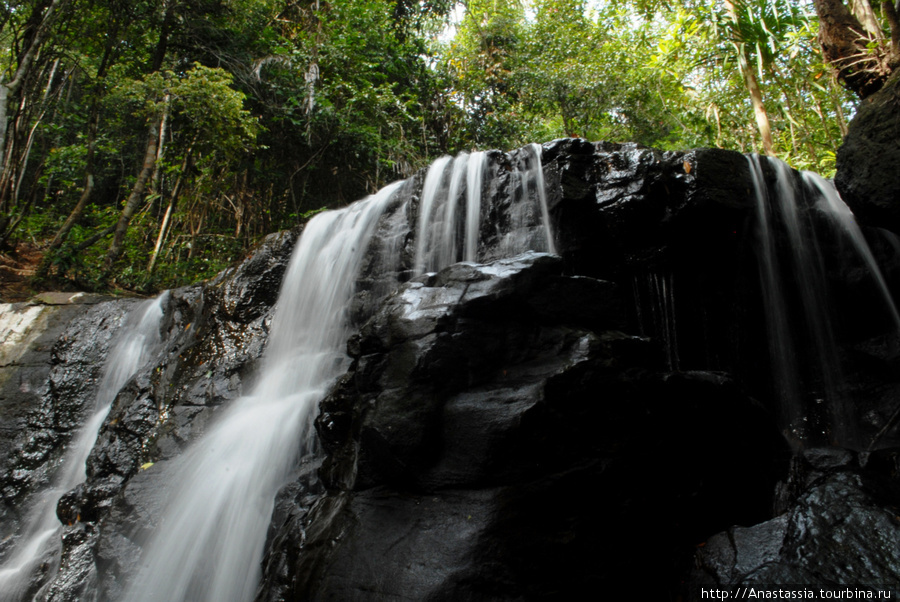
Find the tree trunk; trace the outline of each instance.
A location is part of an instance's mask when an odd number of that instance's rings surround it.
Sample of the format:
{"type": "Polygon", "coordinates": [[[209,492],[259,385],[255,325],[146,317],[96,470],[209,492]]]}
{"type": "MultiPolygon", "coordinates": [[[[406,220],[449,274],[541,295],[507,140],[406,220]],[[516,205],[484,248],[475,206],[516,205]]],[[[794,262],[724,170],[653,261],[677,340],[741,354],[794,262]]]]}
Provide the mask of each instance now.
{"type": "Polygon", "coordinates": [[[177,199],[181,189],[183,180],[189,167],[193,144],[186,151],[181,167],[181,171],[173,188],[170,198],[158,235],[154,250],[151,257],[147,270],[149,273],[153,273],[158,256],[160,250],[168,233],[168,227],[173,213],[177,203],[177,199]]]}
{"type": "MultiPolygon", "coordinates": [[[[744,41],[739,39],[734,41],[738,51],[739,67],[751,99],[758,130],[760,134],[765,153],[770,156],[775,156],[774,145],[769,119],[763,102],[761,89],[753,69],[750,64],[749,58],[744,41]]],[[[739,23],[739,16],[735,6],[731,0],[725,0],[725,5],[736,31],[739,23]]]]}
{"type": "Polygon", "coordinates": [[[167,127],[168,115],[168,109],[170,101],[170,95],[166,94],[163,101],[164,109],[162,120],[160,124],[157,150],[155,166],[151,180],[151,192],[155,194],[161,194],[160,184],[162,160],[165,146],[165,135],[167,127]]]}
{"type": "Polygon", "coordinates": [[[897,13],[900,12],[900,0],[896,6],[888,0],[883,0],[882,5],[883,12],[889,24],[891,32],[890,54],[888,64],[892,71],[900,67],[900,18],[897,13]]]}
{"type": "Polygon", "coordinates": [[[871,5],[869,0],[849,0],[849,7],[850,11],[862,25],[864,29],[873,39],[880,40],[884,40],[884,33],[871,5]]]}
{"type": "MultiPolygon", "coordinates": [[[[103,265],[103,271],[104,277],[108,277],[115,262],[121,254],[124,244],[125,235],[131,219],[141,204],[147,184],[155,172],[159,142],[160,131],[165,119],[165,111],[150,124],[147,145],[142,168],[126,203],[116,227],[113,239],[103,265]]],[[[168,38],[174,17],[174,3],[164,0],[163,5],[165,11],[149,72],[156,72],[160,70],[164,61],[167,50],[168,38]]]]}
{"type": "Polygon", "coordinates": [[[774,145],[769,119],[762,98],[762,92],[753,70],[750,64],[743,45],[742,44],[741,53],[739,59],[740,68],[746,84],[751,100],[758,129],[762,142],[765,153],[770,156],[775,156],[774,145]]]}
{"type": "Polygon", "coordinates": [[[69,233],[82,214],[92,193],[94,182],[92,170],[88,166],[83,191],[78,202],[66,220],[47,247],[48,252],[54,250],[61,246],[67,237],[69,233]]]}
{"type": "Polygon", "coordinates": [[[862,98],[866,98],[881,88],[890,74],[887,58],[884,53],[870,52],[867,46],[869,40],[864,34],[865,29],[860,22],[840,0],[813,0],[820,21],[819,40],[825,60],[835,68],[839,81],[848,89],[862,98]]]}
{"type": "MultiPolygon", "coordinates": [[[[6,142],[8,110],[9,99],[18,91],[30,71],[32,65],[48,33],[49,28],[61,7],[65,5],[68,0],[53,0],[41,14],[32,14],[30,20],[35,23],[34,32],[25,50],[18,59],[18,65],[11,81],[7,82],[0,78],[0,171],[6,162],[5,152],[6,142]]],[[[37,6],[35,10],[41,10],[37,6]]]]}
{"type": "Polygon", "coordinates": [[[125,237],[130,221],[142,202],[146,186],[155,168],[159,131],[162,118],[161,116],[152,122],[149,130],[147,144],[142,168],[127,200],[115,228],[113,239],[103,265],[103,271],[105,275],[109,275],[115,262],[121,254],[125,237]]]}

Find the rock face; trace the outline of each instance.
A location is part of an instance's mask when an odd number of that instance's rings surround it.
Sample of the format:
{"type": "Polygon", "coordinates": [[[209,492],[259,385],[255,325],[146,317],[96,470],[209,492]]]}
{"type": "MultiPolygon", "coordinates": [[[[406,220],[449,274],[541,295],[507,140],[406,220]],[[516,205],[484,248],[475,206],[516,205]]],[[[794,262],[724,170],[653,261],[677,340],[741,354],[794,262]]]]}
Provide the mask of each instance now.
{"type": "MultiPolygon", "coordinates": [[[[268,574],[260,599],[556,599],[641,578],[648,591],[664,595],[690,560],[682,542],[729,523],[720,509],[749,482],[751,491],[771,491],[785,447],[764,411],[723,376],[706,373],[663,375],[657,351],[649,340],[622,333],[627,321],[615,284],[590,278],[563,276],[561,259],[530,254],[481,266],[460,264],[401,287],[351,343],[354,365],[322,405],[317,425],[326,454],[321,474],[327,493],[311,511],[294,512],[276,536],[267,562],[268,574]],[[718,449],[713,459],[701,452],[708,445],[718,449]],[[744,426],[736,436],[728,427],[738,422],[744,426]]],[[[745,496],[739,512],[747,522],[767,515],[767,495],[745,496]]]]}
{"type": "Polygon", "coordinates": [[[794,459],[786,493],[786,511],[772,520],[748,528],[734,527],[711,538],[697,555],[694,598],[700,599],[700,587],[776,584],[804,584],[814,588],[844,585],[895,588],[900,558],[896,543],[900,528],[894,509],[900,490],[896,475],[897,451],[877,452],[865,466],[861,466],[857,455],[845,450],[813,448],[794,459]]]}
{"type": "Polygon", "coordinates": [[[887,82],[881,90],[860,103],[845,140],[837,155],[838,171],[835,182],[843,197],[860,219],[872,225],[900,232],[900,173],[897,168],[900,157],[900,147],[897,143],[900,138],[900,70],[887,82]]]}
{"type": "Polygon", "coordinates": [[[29,492],[46,482],[54,461],[73,433],[83,421],[91,398],[92,387],[98,379],[109,343],[130,302],[101,303],[108,300],[95,295],[73,294],[45,294],[31,303],[0,304],[0,387],[0,463],[5,469],[0,476],[0,494],[5,502],[0,508],[0,520],[10,515],[18,518],[20,505],[29,492]]]}
{"type": "MultiPolygon", "coordinates": [[[[721,150],[662,152],[637,146],[562,140],[542,146],[543,173],[558,255],[528,253],[507,257],[508,228],[534,228],[515,224],[516,201],[533,150],[486,154],[477,261],[412,278],[424,173],[409,180],[386,208],[361,266],[349,318],[359,331],[348,341],[349,368],[322,401],[316,425],[322,454],[304,460],[276,499],[257,600],[480,599],[531,600],[581,596],[586,588],[617,593],[638,584],[659,598],[691,595],[701,585],[743,583],[753,575],[798,575],[863,582],[900,570],[895,554],[885,551],[890,505],[898,503],[888,465],[895,444],[898,352],[894,327],[862,260],[851,256],[833,228],[812,242],[833,293],[830,309],[842,368],[840,379],[857,440],[880,448],[863,470],[852,452],[830,450],[791,461],[792,453],[813,441],[792,437],[778,417],[779,389],[772,380],[765,291],[760,283],[758,193],[746,156],[721,150]],[[842,537],[879,563],[837,562],[847,548],[831,544],[838,527],[832,500],[845,500],[853,520],[842,537]]],[[[272,235],[250,259],[212,281],[167,294],[162,349],[121,388],[87,461],[87,481],[62,496],[56,510],[64,526],[60,569],[39,574],[32,589],[48,600],[118,599],[140,560],[141,542],[156,528],[166,488],[164,467],[205,432],[220,410],[252,387],[298,231],[272,235]]],[[[0,517],[1,536],[19,535],[21,502],[46,483],[65,433],[75,429],[96,377],[85,372],[105,355],[128,304],[107,304],[72,322],[46,369],[49,384],[24,401],[41,419],[19,419],[16,436],[0,443],[5,514],[0,517]]],[[[836,438],[816,375],[799,372],[818,446],[836,438]]],[[[874,246],[891,289],[900,281],[900,261],[889,243],[874,246]]],[[[802,220],[825,224],[813,197],[800,194],[802,220]]],[[[779,176],[773,164],[762,162],[761,177],[772,191],[779,176]]],[[[792,252],[782,224],[771,235],[782,252],[792,252]]],[[[785,306],[800,306],[798,294],[785,294],[785,306]]],[[[788,185],[802,189],[795,172],[788,185]]]]}

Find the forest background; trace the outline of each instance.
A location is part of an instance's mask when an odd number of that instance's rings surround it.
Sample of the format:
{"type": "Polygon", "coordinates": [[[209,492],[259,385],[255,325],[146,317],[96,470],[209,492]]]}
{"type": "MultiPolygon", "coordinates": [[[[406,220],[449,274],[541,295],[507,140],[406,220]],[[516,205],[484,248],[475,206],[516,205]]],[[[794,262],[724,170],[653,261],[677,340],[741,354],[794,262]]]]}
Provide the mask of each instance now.
{"type": "Polygon", "coordinates": [[[565,136],[612,141],[632,141],[663,149],[717,147],[776,155],[796,167],[833,175],[836,153],[859,98],[870,95],[898,65],[897,4],[832,0],[517,0],[121,0],[3,0],[0,9],[0,263],[31,254],[31,269],[6,269],[35,287],[70,286],[90,290],[127,289],[147,293],[208,278],[244,256],[265,234],[293,226],[322,209],[342,205],[412,173],[440,155],[475,149],[506,149],[565,136]]]}

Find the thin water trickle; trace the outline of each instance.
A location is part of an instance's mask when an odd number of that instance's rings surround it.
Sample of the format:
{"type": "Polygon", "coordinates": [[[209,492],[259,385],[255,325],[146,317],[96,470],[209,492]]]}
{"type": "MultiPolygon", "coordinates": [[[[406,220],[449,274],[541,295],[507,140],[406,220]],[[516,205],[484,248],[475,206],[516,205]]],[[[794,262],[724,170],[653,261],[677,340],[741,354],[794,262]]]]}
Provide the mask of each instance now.
{"type": "Polygon", "coordinates": [[[313,426],[318,404],[332,382],[346,367],[345,343],[350,334],[349,310],[359,267],[377,223],[399,182],[348,208],[317,215],[306,227],[296,247],[281,289],[259,383],[252,394],[236,400],[219,418],[207,434],[168,466],[153,466],[169,472],[170,501],[151,540],[145,546],[138,573],[123,599],[142,600],[238,602],[251,599],[259,582],[261,557],[276,493],[285,482],[301,456],[315,449],[313,426]]]}
{"type": "Polygon", "coordinates": [[[866,264],[877,284],[886,307],[897,330],[900,334],[900,315],[881,271],[863,234],[852,212],[843,200],[833,185],[819,175],[812,172],[804,171],[802,175],[804,183],[819,194],[820,200],[817,206],[839,225],[850,240],[856,251],[866,264]]]}
{"type": "Polygon", "coordinates": [[[438,159],[429,167],[423,185],[419,207],[415,257],[414,262],[414,274],[420,274],[433,268],[436,247],[439,243],[440,228],[436,227],[434,222],[440,203],[446,199],[444,191],[446,190],[445,175],[446,166],[452,161],[449,155],[438,159]]]}
{"type": "Polygon", "coordinates": [[[533,185],[540,207],[541,213],[547,252],[553,254],[557,252],[550,220],[548,203],[546,191],[546,186],[543,173],[542,156],[542,146],[536,143],[531,143],[530,148],[534,154],[534,162],[530,174],[533,181],[533,185]]]}
{"type": "Polygon", "coordinates": [[[801,402],[800,385],[797,379],[798,370],[785,294],[780,262],[772,230],[773,219],[768,190],[763,173],[761,159],[758,155],[747,156],[754,188],[757,212],[757,253],[762,286],[763,304],[767,329],[772,376],[776,394],[780,401],[781,422],[790,430],[798,430],[795,434],[799,439],[806,435],[801,432],[805,413],[801,402]]]}
{"type": "Polygon", "coordinates": [[[481,203],[484,169],[486,161],[486,154],[482,151],[477,151],[470,155],[467,167],[466,182],[466,221],[465,250],[463,258],[466,261],[475,261],[477,257],[481,219],[481,203]]]}
{"type": "Polygon", "coordinates": [[[155,299],[142,303],[131,313],[107,359],[90,418],[80,430],[67,451],[51,487],[41,493],[41,499],[27,520],[22,537],[14,551],[0,569],[0,601],[7,602],[22,600],[31,583],[32,576],[38,564],[59,553],[57,536],[61,526],[56,513],[57,503],[62,495],[86,480],[85,464],[103,423],[117,394],[125,384],[149,359],[161,340],[159,329],[167,292],[155,299]]]}
{"type": "Polygon", "coordinates": [[[632,287],[640,336],[650,336],[661,342],[665,356],[667,370],[680,371],[680,363],[674,289],[674,276],[670,273],[663,274],[652,272],[633,276],[632,287]]]}

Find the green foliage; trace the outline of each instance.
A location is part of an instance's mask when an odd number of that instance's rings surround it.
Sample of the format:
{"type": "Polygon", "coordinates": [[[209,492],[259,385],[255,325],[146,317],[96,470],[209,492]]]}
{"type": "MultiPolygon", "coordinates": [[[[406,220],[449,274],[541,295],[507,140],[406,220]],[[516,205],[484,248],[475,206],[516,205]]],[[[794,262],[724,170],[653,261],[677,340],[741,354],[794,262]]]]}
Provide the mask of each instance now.
{"type": "MultiPolygon", "coordinates": [[[[83,197],[89,200],[64,243],[47,257],[54,275],[97,287],[109,237],[80,248],[116,222],[143,166],[150,125],[162,122],[160,152],[113,274],[116,284],[148,291],[208,277],[237,260],[266,233],[297,224],[322,208],[350,202],[429,163],[436,156],[473,148],[508,148],[572,134],[595,140],[633,141],[669,149],[708,145],[755,151],[760,145],[748,92],[737,62],[741,53],[749,57],[771,120],[776,153],[796,166],[831,174],[850,102],[821,61],[810,0],[735,0],[735,19],[721,2],[710,0],[469,0],[453,35],[438,41],[457,2],[449,0],[207,0],[163,3],[97,0],[67,4],[8,109],[9,171],[0,174],[0,225],[18,223],[0,238],[50,240],[83,197]],[[152,273],[147,262],[159,242],[159,252],[152,273]]],[[[26,1],[0,14],[0,68],[8,79],[17,67],[29,19],[38,17],[43,3],[26,1]]]]}
{"type": "Polygon", "coordinates": [[[681,110],[715,127],[700,143],[748,151],[759,151],[759,138],[753,123],[753,111],[737,65],[737,53],[742,48],[746,50],[763,92],[763,100],[771,120],[777,155],[797,167],[818,169],[825,175],[833,175],[833,158],[842,137],[840,122],[843,114],[850,112],[850,96],[835,89],[829,69],[821,62],[817,40],[817,22],[810,2],[798,3],[785,0],[736,0],[737,23],[728,17],[723,6],[710,0],[704,0],[667,12],[664,16],[665,25],[652,66],[672,72],[690,86],[691,105],[681,110]]]}
{"type": "Polygon", "coordinates": [[[607,3],[595,7],[584,1],[534,0],[527,14],[519,4],[486,2],[469,6],[469,11],[456,36],[447,49],[444,69],[455,78],[459,92],[458,100],[466,112],[471,137],[479,144],[507,147],[533,140],[565,136],[580,136],[591,139],[634,140],[650,145],[676,144],[682,139],[673,133],[681,123],[671,112],[672,103],[683,102],[684,91],[676,75],[664,70],[647,68],[653,61],[658,25],[643,21],[630,6],[607,3]]]}
{"type": "Polygon", "coordinates": [[[760,86],[774,132],[776,152],[790,163],[831,173],[833,157],[842,135],[843,115],[850,112],[849,96],[837,90],[818,53],[816,21],[811,4],[776,0],[734,0],[734,17],[721,1],[699,0],[678,4],[650,0],[642,2],[606,2],[535,0],[524,5],[512,0],[469,2],[466,16],[445,52],[442,68],[454,83],[454,101],[464,109],[467,137],[479,145],[510,147],[532,140],[575,135],[591,139],[630,140],[664,148],[721,146],[749,152],[761,147],[748,91],[737,62],[741,53],[748,57],[760,86]]]}

